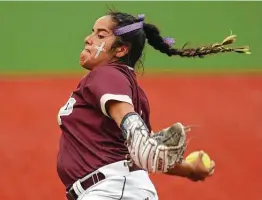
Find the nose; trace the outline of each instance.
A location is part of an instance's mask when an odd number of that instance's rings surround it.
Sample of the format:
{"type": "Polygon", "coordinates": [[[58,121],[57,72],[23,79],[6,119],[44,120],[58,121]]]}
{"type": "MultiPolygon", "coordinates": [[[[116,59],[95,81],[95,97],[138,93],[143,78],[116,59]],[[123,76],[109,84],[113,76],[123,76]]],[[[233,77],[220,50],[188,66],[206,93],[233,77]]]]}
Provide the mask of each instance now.
{"type": "Polygon", "coordinates": [[[92,43],[91,36],[88,36],[84,39],[85,45],[92,45],[92,43]]]}

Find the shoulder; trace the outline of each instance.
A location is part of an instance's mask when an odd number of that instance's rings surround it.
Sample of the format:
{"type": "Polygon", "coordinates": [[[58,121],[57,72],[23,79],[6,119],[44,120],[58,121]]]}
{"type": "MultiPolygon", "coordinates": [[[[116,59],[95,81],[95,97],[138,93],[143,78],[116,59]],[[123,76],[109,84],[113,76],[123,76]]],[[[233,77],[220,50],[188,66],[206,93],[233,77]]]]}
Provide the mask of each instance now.
{"type": "Polygon", "coordinates": [[[84,89],[87,89],[95,98],[97,102],[95,103],[99,104],[102,111],[106,116],[109,116],[106,110],[106,105],[110,100],[114,100],[120,102],[124,102],[133,105],[132,98],[133,97],[132,86],[129,77],[127,76],[128,72],[124,67],[116,65],[107,65],[105,66],[101,66],[94,69],[89,73],[85,80],[84,89]]]}

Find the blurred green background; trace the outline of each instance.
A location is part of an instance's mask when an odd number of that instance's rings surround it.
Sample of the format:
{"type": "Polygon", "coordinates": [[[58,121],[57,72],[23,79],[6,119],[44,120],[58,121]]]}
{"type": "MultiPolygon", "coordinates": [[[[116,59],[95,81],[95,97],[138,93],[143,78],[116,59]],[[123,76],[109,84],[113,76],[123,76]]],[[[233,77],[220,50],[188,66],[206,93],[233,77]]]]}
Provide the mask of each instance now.
{"type": "Polygon", "coordinates": [[[209,56],[203,59],[193,58],[168,57],[162,54],[148,46],[146,47],[145,66],[147,71],[161,70],[184,71],[210,71],[214,72],[223,71],[262,71],[262,57],[260,48],[262,44],[262,2],[147,2],[87,2],[0,2],[0,42],[1,46],[0,51],[1,56],[0,63],[1,74],[18,73],[70,73],[83,71],[78,63],[79,54],[83,46],[83,38],[88,35],[96,19],[101,16],[107,11],[107,7],[113,7],[120,11],[133,13],[134,15],[142,13],[146,14],[146,21],[156,24],[161,30],[163,36],[173,36],[176,40],[176,48],[182,47],[185,42],[190,42],[190,46],[199,46],[221,41],[230,34],[230,30],[238,36],[236,45],[240,46],[245,45],[249,45],[252,51],[252,55],[246,55],[230,53],[209,56]]]}

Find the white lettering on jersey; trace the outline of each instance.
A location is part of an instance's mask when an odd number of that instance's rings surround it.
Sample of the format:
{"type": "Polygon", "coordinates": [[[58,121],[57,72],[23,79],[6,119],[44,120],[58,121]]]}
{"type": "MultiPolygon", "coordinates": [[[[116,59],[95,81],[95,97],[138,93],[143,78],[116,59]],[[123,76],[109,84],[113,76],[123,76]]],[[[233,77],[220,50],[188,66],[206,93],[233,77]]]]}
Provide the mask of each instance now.
{"type": "Polygon", "coordinates": [[[66,104],[62,107],[61,108],[59,111],[58,116],[58,124],[61,125],[62,125],[61,115],[62,116],[66,116],[70,115],[73,111],[73,107],[76,102],[76,100],[72,97],[70,97],[66,104]]]}

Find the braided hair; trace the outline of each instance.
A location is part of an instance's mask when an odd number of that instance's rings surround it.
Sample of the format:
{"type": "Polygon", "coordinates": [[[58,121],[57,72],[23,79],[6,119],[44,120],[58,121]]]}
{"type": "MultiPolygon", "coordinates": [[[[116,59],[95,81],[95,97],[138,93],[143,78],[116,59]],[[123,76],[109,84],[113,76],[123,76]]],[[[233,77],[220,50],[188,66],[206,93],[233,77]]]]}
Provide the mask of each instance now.
{"type": "Polygon", "coordinates": [[[220,43],[215,43],[210,45],[194,48],[185,48],[187,44],[186,44],[180,49],[172,48],[172,44],[165,38],[160,35],[160,31],[154,24],[145,23],[143,18],[135,17],[129,14],[121,12],[115,12],[110,10],[108,14],[116,24],[115,28],[119,28],[139,22],[143,21],[143,28],[134,30],[118,36],[113,48],[117,47],[121,45],[126,45],[130,48],[128,54],[118,60],[120,61],[118,62],[126,64],[134,68],[136,64],[140,59],[145,45],[146,40],[153,48],[169,56],[193,57],[197,57],[202,58],[208,55],[219,53],[230,52],[242,53],[246,54],[250,54],[248,46],[239,47],[235,48],[231,47],[228,47],[228,45],[233,44],[236,40],[236,35],[231,35],[227,37],[220,43]]]}

